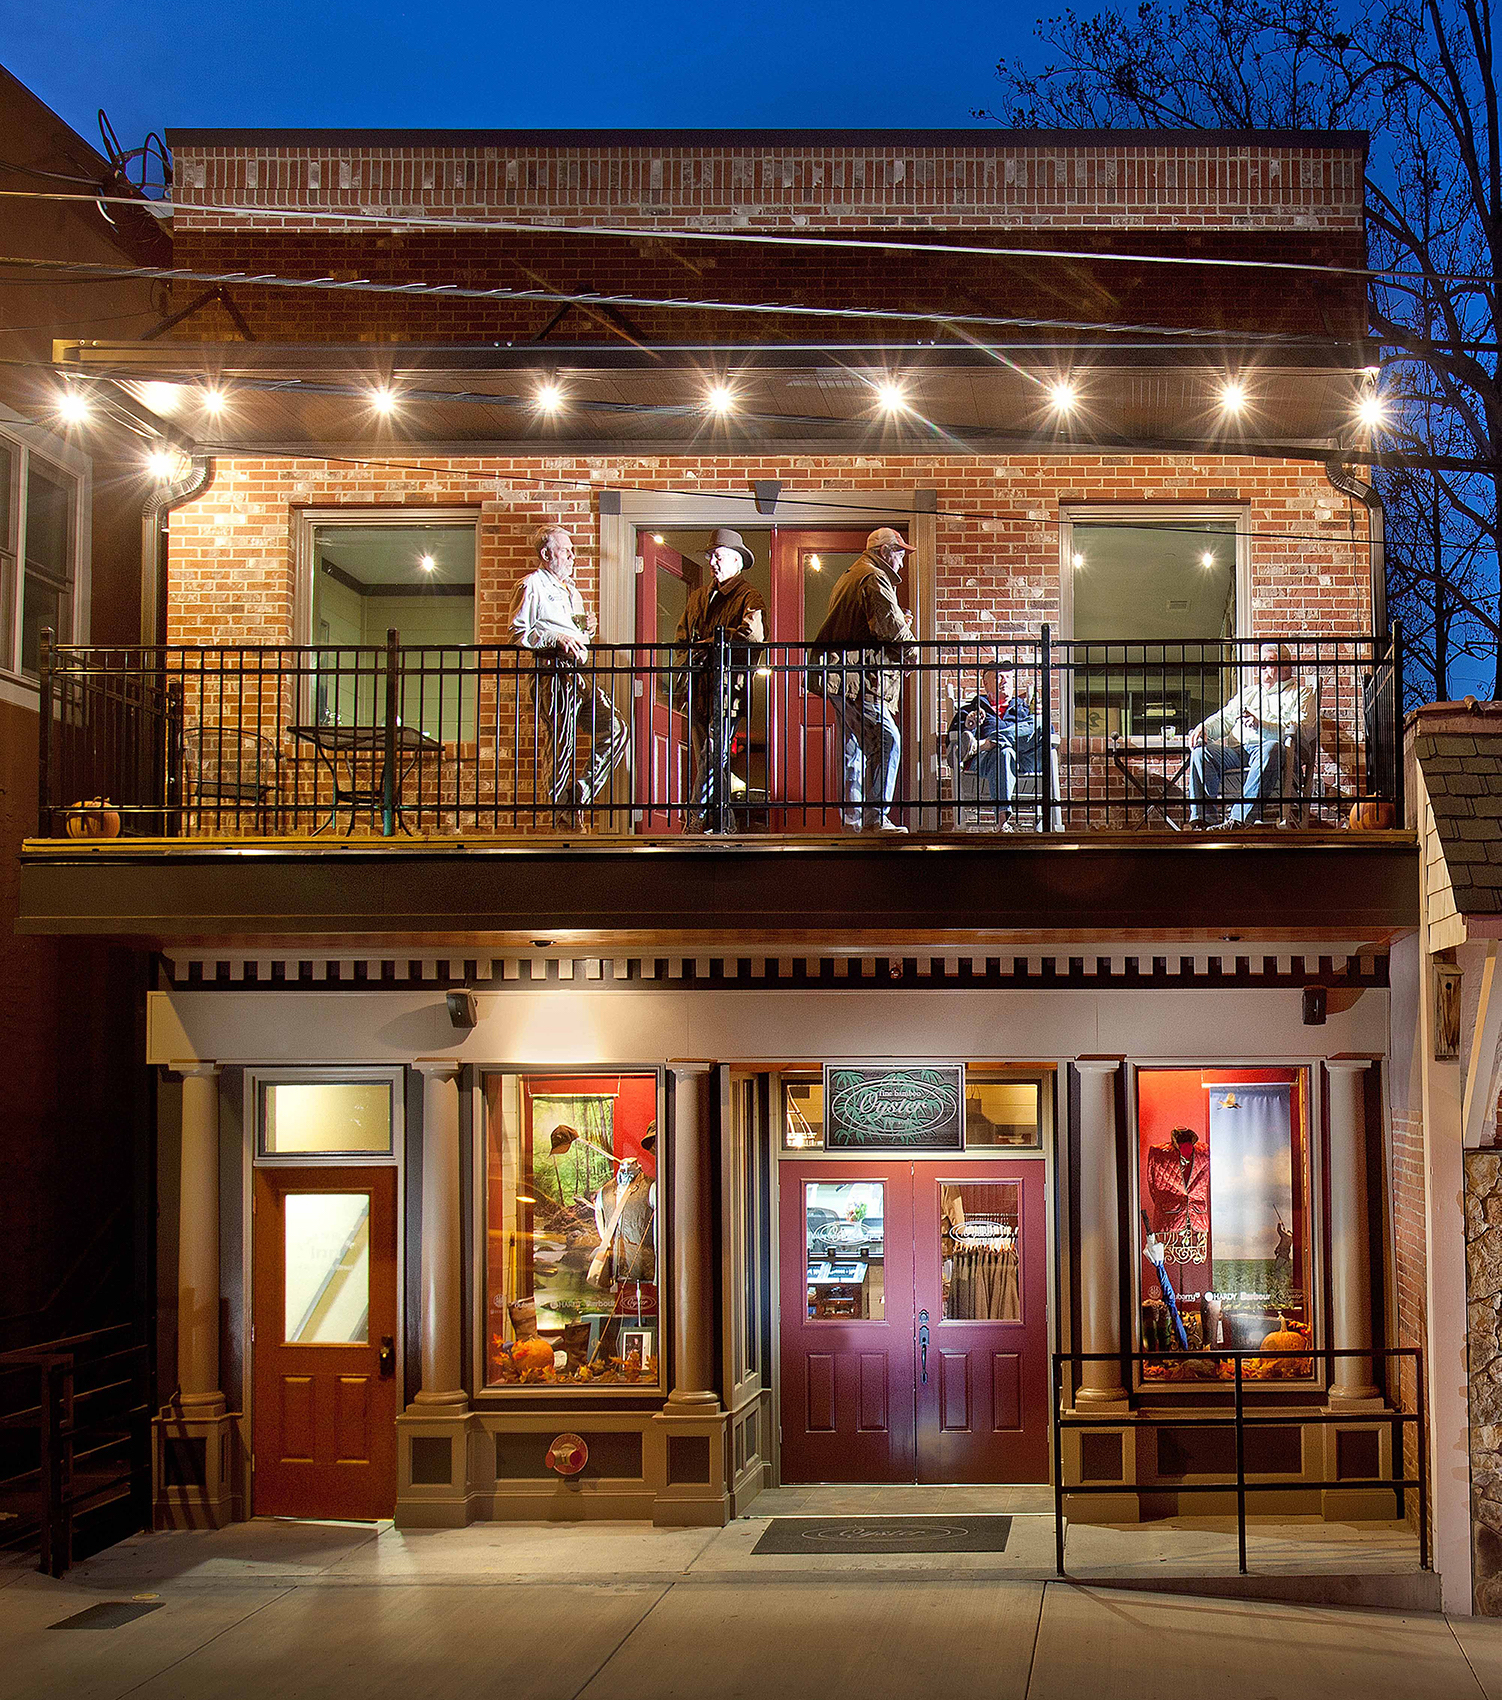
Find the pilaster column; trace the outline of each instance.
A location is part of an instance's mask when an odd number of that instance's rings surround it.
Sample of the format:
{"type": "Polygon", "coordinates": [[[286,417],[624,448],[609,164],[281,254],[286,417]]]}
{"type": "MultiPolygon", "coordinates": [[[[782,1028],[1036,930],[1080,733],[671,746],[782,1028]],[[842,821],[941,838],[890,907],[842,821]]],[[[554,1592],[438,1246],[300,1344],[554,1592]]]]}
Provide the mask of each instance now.
{"type": "Polygon", "coordinates": [[[220,1386],[220,1225],[218,1064],[212,1062],[173,1063],[172,1067],[183,1079],[182,1096],[178,1268],[178,1384],[182,1414],[193,1417],[217,1417],[225,1412],[225,1401],[220,1386]]]}
{"type": "Polygon", "coordinates": [[[710,1090],[714,1066],[710,1060],[670,1060],[674,1098],[674,1113],[669,1190],[672,1203],[670,1265],[673,1272],[672,1353],[673,1386],[666,1403],[671,1410],[696,1413],[719,1410],[714,1384],[713,1249],[710,1147],[710,1090]]]}
{"type": "MultiPolygon", "coordinates": [[[[1325,1062],[1329,1078],[1329,1124],[1328,1157],[1330,1184],[1331,1240],[1332,1346],[1338,1349],[1367,1347],[1372,1344],[1370,1247],[1368,1214],[1365,1112],[1365,1079],[1371,1063],[1366,1059],[1335,1058],[1325,1062]]],[[[1335,1359],[1330,1404],[1357,1404],[1378,1399],[1370,1357],[1335,1359]]]]}
{"type": "MultiPolygon", "coordinates": [[[[1080,1077],[1079,1169],[1080,1231],[1079,1258],[1081,1345],[1085,1352],[1118,1352],[1120,1348],[1120,1269],[1118,1168],[1115,1079],[1120,1064],[1112,1059],[1081,1059],[1074,1063],[1080,1077]]],[[[1128,1397],[1122,1384],[1119,1360],[1083,1363],[1076,1398],[1076,1406],[1121,1405],[1128,1397]]]]}
{"type": "Polygon", "coordinates": [[[424,1077],[421,1214],[420,1305],[420,1386],[410,1410],[462,1411],[468,1407],[460,1373],[462,1340],[459,1067],[452,1059],[418,1059],[413,1065],[424,1077]]]}

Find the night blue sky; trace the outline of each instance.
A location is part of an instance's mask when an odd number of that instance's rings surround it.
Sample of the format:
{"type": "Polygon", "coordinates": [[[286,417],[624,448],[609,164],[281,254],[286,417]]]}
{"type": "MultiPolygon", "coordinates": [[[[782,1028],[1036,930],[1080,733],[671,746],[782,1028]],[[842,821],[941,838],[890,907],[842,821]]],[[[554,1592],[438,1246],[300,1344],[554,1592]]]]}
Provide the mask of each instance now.
{"type": "Polygon", "coordinates": [[[487,6],[448,0],[423,6],[312,0],[210,0],[209,5],[125,8],[98,0],[0,0],[0,61],[88,139],[97,143],[96,108],[104,106],[125,146],[136,146],[151,128],[228,126],[565,127],[965,127],[971,109],[994,101],[996,59],[1029,48],[1032,24],[1047,0],[925,0],[814,0],[809,3],[598,3],[487,6]]]}

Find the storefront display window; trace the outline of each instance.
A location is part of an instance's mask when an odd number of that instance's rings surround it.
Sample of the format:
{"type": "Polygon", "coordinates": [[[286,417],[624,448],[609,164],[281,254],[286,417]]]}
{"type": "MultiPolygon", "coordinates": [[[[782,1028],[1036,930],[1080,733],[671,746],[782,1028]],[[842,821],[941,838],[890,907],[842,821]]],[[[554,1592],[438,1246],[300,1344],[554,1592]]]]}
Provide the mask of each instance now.
{"type": "Polygon", "coordinates": [[[658,1076],[654,1073],[587,1075],[494,1074],[486,1078],[486,1384],[491,1386],[594,1385],[657,1387],[660,1383],[661,1339],[658,1276],[658,1076]]]}
{"type": "Polygon", "coordinates": [[[882,1320],[885,1316],[884,1289],[884,1183],[873,1181],[837,1182],[805,1182],[805,1221],[807,1256],[807,1312],[809,1320],[882,1320]]]}
{"type": "MultiPolygon", "coordinates": [[[[1294,1351],[1311,1340],[1307,1077],[1300,1069],[1221,1069],[1143,1069],[1138,1072],[1138,1229],[1141,1349],[1205,1354],[1200,1358],[1146,1362],[1144,1380],[1198,1381],[1230,1378],[1232,1361],[1213,1356],[1216,1346],[1240,1350],[1294,1351]]],[[[1243,1360],[1243,1376],[1254,1379],[1305,1379],[1313,1373],[1310,1359],[1254,1357],[1243,1360]]]]}

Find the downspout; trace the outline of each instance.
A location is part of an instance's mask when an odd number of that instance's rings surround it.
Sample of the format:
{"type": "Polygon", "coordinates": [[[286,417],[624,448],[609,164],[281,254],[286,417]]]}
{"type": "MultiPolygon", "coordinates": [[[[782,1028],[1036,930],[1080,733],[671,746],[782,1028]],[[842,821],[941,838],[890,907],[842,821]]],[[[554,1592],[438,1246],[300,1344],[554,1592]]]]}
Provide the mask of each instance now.
{"type": "Polygon", "coordinates": [[[1347,455],[1331,454],[1324,462],[1327,479],[1337,491],[1353,500],[1361,502],[1368,512],[1370,537],[1371,604],[1373,613],[1372,630],[1374,636],[1383,636],[1387,630],[1385,571],[1385,507],[1375,486],[1356,478],[1347,455]]]}
{"type": "Polygon", "coordinates": [[[165,552],[166,520],[172,510],[205,493],[214,479],[215,463],[211,456],[189,456],[187,471],[177,480],[160,484],[146,497],[142,510],[141,563],[141,643],[148,648],[166,642],[165,552]]]}

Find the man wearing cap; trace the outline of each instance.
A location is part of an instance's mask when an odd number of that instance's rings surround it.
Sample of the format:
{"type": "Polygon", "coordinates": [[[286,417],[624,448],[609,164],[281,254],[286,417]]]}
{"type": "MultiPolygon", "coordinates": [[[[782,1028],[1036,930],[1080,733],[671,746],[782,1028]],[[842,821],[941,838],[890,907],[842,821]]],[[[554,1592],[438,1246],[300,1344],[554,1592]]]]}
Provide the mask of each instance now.
{"type": "Polygon", "coordinates": [[[538,565],[517,584],[509,620],[515,641],[535,654],[537,670],[533,688],[543,724],[537,730],[549,740],[548,796],[553,808],[553,825],[579,830],[578,808],[590,806],[609,790],[612,774],[626,753],[630,733],[623,718],[616,712],[605,687],[584,671],[590,664],[590,642],[597,630],[594,616],[587,612],[574,580],[575,553],[569,531],[557,525],[542,528],[531,541],[538,565]],[[583,777],[578,776],[578,745],[581,732],[590,752],[583,777]]]}
{"type": "Polygon", "coordinates": [[[844,732],[842,819],[848,830],[904,832],[889,816],[899,774],[901,739],[895,713],[901,697],[903,669],[917,660],[916,640],[910,620],[897,600],[896,586],[910,546],[893,528],[881,527],[868,534],[865,549],[836,583],[827,614],[813,642],[810,685],[827,696],[844,732]]]}
{"type": "Polygon", "coordinates": [[[691,830],[698,825],[706,834],[730,831],[730,762],[734,735],[748,705],[752,647],[765,641],[766,605],[762,594],[746,575],[755,558],[737,530],[721,529],[714,532],[707,558],[713,580],[692,591],[677,629],[676,642],[692,646],[687,666],[676,680],[675,697],[680,708],[687,708],[691,724],[693,769],[691,830]]]}

